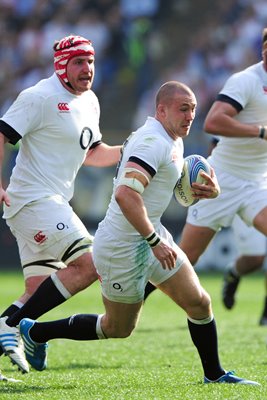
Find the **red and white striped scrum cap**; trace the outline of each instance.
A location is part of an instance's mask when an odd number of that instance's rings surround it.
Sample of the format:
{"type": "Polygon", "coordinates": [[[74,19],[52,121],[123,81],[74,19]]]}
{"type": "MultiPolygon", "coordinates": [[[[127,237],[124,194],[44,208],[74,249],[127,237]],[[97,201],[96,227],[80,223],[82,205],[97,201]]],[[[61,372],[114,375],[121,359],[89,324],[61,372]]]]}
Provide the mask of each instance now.
{"type": "Polygon", "coordinates": [[[95,53],[93,46],[91,41],[83,37],[74,35],[69,36],[65,37],[60,40],[55,42],[53,48],[55,52],[54,55],[54,64],[56,73],[64,82],[68,84],[67,71],[67,65],[70,59],[77,56],[82,55],[94,55],[95,53]]]}

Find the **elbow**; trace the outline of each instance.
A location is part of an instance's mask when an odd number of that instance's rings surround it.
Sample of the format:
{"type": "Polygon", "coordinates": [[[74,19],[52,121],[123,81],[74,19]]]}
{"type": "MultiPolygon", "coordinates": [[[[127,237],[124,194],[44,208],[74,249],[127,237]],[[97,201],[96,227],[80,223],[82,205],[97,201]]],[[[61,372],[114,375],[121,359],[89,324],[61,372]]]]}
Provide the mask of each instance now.
{"type": "Polygon", "coordinates": [[[216,127],[215,125],[210,118],[206,118],[206,121],[205,119],[203,127],[205,132],[213,134],[217,133],[216,127]]]}
{"type": "Polygon", "coordinates": [[[123,205],[123,201],[125,198],[125,192],[124,188],[126,187],[123,186],[119,186],[116,191],[115,194],[115,199],[119,206],[121,207],[123,205]]]}
{"type": "Polygon", "coordinates": [[[133,204],[134,201],[135,203],[135,192],[130,188],[124,185],[121,185],[117,187],[115,194],[115,199],[122,211],[128,209],[129,205],[129,204],[133,204]]]}

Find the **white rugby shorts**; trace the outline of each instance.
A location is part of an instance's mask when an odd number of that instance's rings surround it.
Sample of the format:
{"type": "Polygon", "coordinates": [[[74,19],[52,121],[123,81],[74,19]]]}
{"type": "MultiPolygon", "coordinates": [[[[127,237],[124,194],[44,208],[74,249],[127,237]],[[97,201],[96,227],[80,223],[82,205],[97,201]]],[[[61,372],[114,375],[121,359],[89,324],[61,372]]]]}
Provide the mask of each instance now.
{"type": "Polygon", "coordinates": [[[6,222],[17,241],[20,258],[25,278],[33,276],[49,275],[56,270],[63,268],[69,263],[84,253],[92,251],[92,244],[93,238],[88,232],[84,225],[74,212],[72,208],[67,201],[63,200],[60,196],[51,196],[32,202],[25,206],[12,218],[6,219],[6,222]]]}
{"type": "Polygon", "coordinates": [[[216,174],[221,190],[220,195],[214,199],[204,199],[189,207],[186,221],[192,225],[208,227],[216,231],[223,227],[228,227],[232,225],[234,218],[236,214],[240,216],[248,226],[252,226],[254,218],[263,208],[267,207],[267,178],[263,179],[259,182],[242,179],[229,174],[216,168],[216,174]]]}
{"type": "Polygon", "coordinates": [[[115,232],[109,229],[108,224],[103,221],[100,225],[95,235],[93,250],[93,260],[98,273],[103,295],[111,301],[132,304],[137,303],[143,300],[145,287],[148,280],[157,285],[165,281],[176,273],[186,259],[186,257],[182,250],[175,244],[171,235],[164,227],[156,231],[166,240],[174,247],[178,254],[175,268],[171,270],[164,270],[159,262],[155,257],[150,247],[144,238],[136,237],[132,240],[125,240],[119,239],[115,232]]]}
{"type": "Polygon", "coordinates": [[[241,255],[247,255],[254,256],[256,255],[265,256],[267,251],[267,239],[265,235],[264,235],[255,228],[251,226],[247,226],[241,219],[241,218],[235,215],[232,226],[235,241],[238,252],[241,255]]]}

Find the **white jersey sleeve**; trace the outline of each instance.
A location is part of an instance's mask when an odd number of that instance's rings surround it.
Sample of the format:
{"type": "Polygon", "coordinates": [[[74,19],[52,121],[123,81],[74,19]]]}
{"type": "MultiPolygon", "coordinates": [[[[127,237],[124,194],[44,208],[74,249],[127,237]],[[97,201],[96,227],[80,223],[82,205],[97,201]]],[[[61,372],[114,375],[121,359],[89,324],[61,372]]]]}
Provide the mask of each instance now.
{"type": "Polygon", "coordinates": [[[254,91],[253,88],[253,83],[248,77],[244,76],[244,72],[242,71],[243,72],[236,73],[231,76],[226,82],[223,88],[220,93],[220,94],[224,94],[233,99],[241,105],[242,109],[244,109],[251,99],[251,95],[252,95],[254,91]]]}
{"type": "Polygon", "coordinates": [[[27,91],[24,91],[19,95],[15,101],[8,110],[2,119],[6,123],[12,127],[22,138],[27,132],[36,130],[41,123],[42,119],[42,98],[39,96],[34,96],[27,91]]]}

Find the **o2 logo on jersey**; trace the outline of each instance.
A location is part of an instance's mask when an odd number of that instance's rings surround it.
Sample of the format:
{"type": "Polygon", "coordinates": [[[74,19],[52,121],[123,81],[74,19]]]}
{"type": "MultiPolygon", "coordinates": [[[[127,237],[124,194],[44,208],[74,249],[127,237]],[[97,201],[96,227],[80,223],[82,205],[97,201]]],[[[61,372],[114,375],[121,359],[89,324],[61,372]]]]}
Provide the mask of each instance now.
{"type": "Polygon", "coordinates": [[[83,150],[86,150],[90,145],[93,137],[93,133],[91,129],[87,127],[84,127],[81,134],[80,139],[80,145],[83,150]]]}
{"type": "Polygon", "coordinates": [[[122,286],[120,285],[122,284],[116,283],[115,283],[112,285],[115,290],[122,292],[123,290],[122,286]]]}
{"type": "Polygon", "coordinates": [[[68,229],[69,228],[68,225],[64,224],[63,222],[59,222],[56,226],[58,230],[61,230],[59,231],[66,229],[64,228],[68,229]]]}

